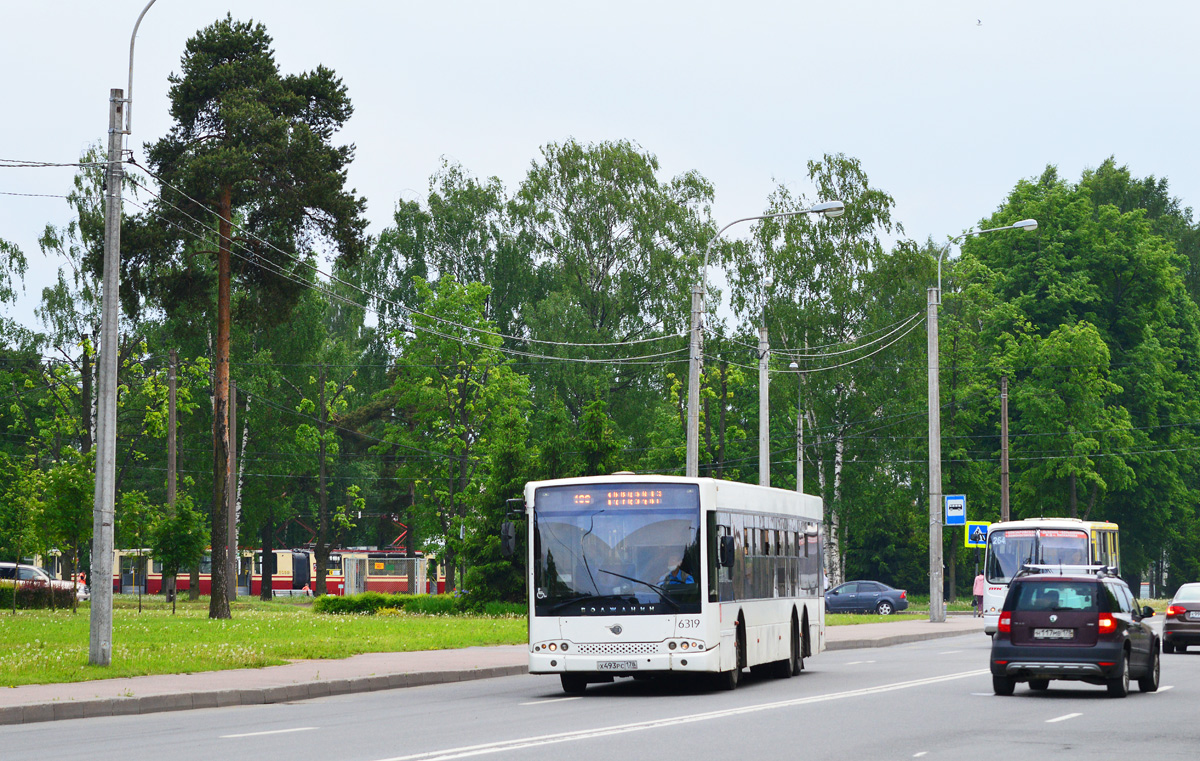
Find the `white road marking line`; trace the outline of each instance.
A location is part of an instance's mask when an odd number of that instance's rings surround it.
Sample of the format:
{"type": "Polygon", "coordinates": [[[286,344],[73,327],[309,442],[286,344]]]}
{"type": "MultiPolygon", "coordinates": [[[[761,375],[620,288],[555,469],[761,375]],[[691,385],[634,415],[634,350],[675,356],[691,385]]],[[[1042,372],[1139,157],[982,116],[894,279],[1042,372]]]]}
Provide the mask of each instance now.
{"type": "Polygon", "coordinates": [[[982,696],[991,697],[995,696],[993,692],[974,692],[969,694],[973,696],[982,696]]]}
{"type": "Polygon", "coordinates": [[[880,686],[715,711],[599,728],[521,738],[477,745],[431,751],[383,759],[378,761],[441,761],[502,752],[652,729],[674,727],[679,725],[802,705],[877,694],[989,674],[988,668],[942,676],[883,685],[880,686]]]}
{"type": "Polygon", "coordinates": [[[1171,690],[1174,686],[1172,685],[1170,686],[1162,686],[1155,692],[1163,692],[1171,690]]]}
{"type": "Polygon", "coordinates": [[[913,757],[915,758],[919,758],[925,756],[929,752],[925,751],[920,751],[922,752],[915,753],[913,757]]]}
{"type": "Polygon", "coordinates": [[[520,706],[528,706],[569,701],[582,699],[579,695],[573,697],[568,697],[549,699],[529,702],[519,703],[520,706]]]}
{"type": "Polygon", "coordinates": [[[877,662],[874,660],[865,660],[861,661],[848,662],[846,665],[854,665],[871,664],[877,662]]]}
{"type": "Polygon", "coordinates": [[[1071,713],[1062,716],[1047,720],[1045,723],[1055,723],[1060,722],[1081,716],[1083,713],[1071,713]]]}
{"type": "Polygon", "coordinates": [[[219,737],[222,739],[227,739],[248,737],[272,735],[297,732],[315,730],[319,727],[300,727],[288,729],[237,734],[225,735],[219,737]]]}
{"type": "Polygon", "coordinates": [[[941,655],[945,655],[958,654],[964,652],[960,650],[956,650],[954,651],[945,651],[938,654],[941,655]]]}

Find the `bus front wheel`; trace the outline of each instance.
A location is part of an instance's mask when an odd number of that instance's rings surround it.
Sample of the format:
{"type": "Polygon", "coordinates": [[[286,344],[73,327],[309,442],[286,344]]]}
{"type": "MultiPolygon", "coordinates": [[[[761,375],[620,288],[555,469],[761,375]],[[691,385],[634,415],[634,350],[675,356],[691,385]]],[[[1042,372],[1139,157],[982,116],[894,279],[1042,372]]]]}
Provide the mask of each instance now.
{"type": "Polygon", "coordinates": [[[743,661],[742,656],[742,645],[740,637],[734,637],[735,653],[735,667],[730,670],[716,673],[716,682],[719,689],[727,691],[735,690],[740,680],[741,670],[743,661]]]}

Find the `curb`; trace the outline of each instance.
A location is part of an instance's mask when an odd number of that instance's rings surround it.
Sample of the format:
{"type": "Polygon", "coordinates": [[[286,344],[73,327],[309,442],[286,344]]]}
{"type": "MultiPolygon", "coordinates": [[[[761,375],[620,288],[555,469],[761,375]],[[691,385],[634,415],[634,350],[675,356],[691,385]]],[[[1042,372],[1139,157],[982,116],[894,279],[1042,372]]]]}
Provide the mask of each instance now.
{"type": "Polygon", "coordinates": [[[852,639],[830,642],[826,642],[825,651],[831,651],[885,647],[922,641],[969,635],[975,633],[970,631],[946,631],[942,632],[925,632],[913,634],[888,636],[888,637],[865,639],[852,639]]]}
{"type": "Polygon", "coordinates": [[[380,675],[347,679],[318,681],[251,689],[236,689],[136,697],[47,702],[0,708],[0,725],[16,725],[68,719],[144,714],[192,709],[280,703],[338,695],[527,674],[528,664],[475,669],[380,675]]]}
{"type": "MultiPolygon", "coordinates": [[[[342,679],[314,681],[258,688],[214,690],[127,697],[56,701],[0,707],[0,726],[27,724],[59,720],[157,713],[161,712],[249,705],[274,704],[332,696],[528,674],[528,664],[489,667],[466,670],[451,670],[375,675],[342,679]]],[[[929,631],[880,637],[826,641],[825,651],[875,648],[964,635],[973,632],[960,631],[929,631]]]]}

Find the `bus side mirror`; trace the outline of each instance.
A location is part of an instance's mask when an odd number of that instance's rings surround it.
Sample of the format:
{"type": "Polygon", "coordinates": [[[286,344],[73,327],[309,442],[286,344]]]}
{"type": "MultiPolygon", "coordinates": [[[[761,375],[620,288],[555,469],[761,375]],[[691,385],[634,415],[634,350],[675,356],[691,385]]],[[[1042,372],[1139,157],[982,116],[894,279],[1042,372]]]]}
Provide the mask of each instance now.
{"type": "Polygon", "coordinates": [[[513,521],[503,521],[500,534],[502,555],[507,558],[511,558],[515,554],[516,548],[516,529],[513,521]]]}
{"type": "Polygon", "coordinates": [[[719,550],[719,564],[723,567],[732,568],[734,563],[734,538],[730,535],[723,535],[720,537],[719,550]]]}

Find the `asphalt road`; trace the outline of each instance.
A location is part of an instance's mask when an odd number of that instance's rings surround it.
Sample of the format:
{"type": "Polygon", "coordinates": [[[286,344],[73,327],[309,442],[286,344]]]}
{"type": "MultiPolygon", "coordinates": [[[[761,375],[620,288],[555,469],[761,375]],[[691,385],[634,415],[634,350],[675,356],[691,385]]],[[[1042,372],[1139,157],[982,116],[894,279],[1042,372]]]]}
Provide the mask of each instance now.
{"type": "Polygon", "coordinates": [[[584,697],[564,698],[554,677],[521,676],[334,697],[288,704],[250,706],[0,727],[0,761],[167,759],[171,761],[250,759],[280,761],[433,761],[456,758],[595,761],[658,759],[761,759],[771,761],[806,759],[910,759],[1114,758],[1133,753],[1168,759],[1194,759],[1200,736],[1195,710],[1200,703],[1200,653],[1164,655],[1160,692],[1112,699],[1102,687],[1054,681],[1049,691],[1037,695],[1021,685],[1012,698],[994,697],[986,668],[989,640],[977,634],[885,648],[827,652],[809,660],[805,674],[786,680],[750,677],[734,692],[715,692],[701,685],[620,680],[610,685],[592,685],[584,697]]]}

